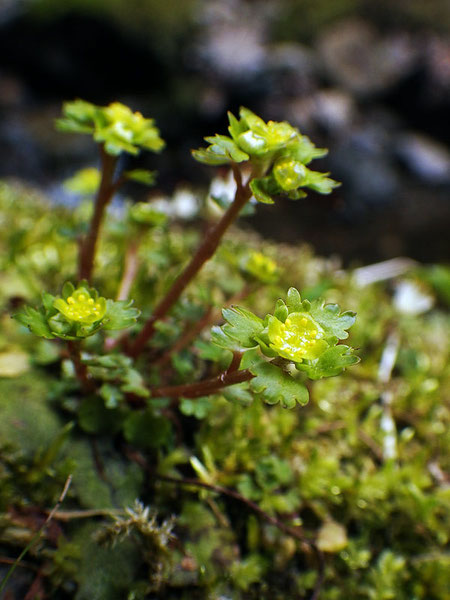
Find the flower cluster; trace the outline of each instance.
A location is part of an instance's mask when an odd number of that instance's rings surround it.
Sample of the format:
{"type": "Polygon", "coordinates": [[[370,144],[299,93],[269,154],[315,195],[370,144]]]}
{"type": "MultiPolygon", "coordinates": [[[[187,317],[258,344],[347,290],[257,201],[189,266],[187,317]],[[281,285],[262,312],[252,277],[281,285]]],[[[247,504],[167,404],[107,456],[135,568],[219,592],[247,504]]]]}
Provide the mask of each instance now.
{"type": "Polygon", "coordinates": [[[75,340],[89,337],[101,329],[110,330],[124,329],[135,323],[140,313],[137,309],[131,307],[132,302],[115,301],[101,297],[95,289],[89,287],[87,281],[82,281],[76,289],[71,282],[64,283],[61,296],[56,297],[48,293],[44,293],[42,297],[42,305],[37,309],[26,306],[23,311],[15,315],[16,320],[26,326],[35,334],[48,339],[59,338],[70,340],[75,340]]]}
{"type": "Polygon", "coordinates": [[[142,149],[158,152],[164,147],[164,141],[160,138],[159,131],[154,124],[154,120],[145,118],[140,112],[133,112],[126,106],[118,102],[103,107],[81,100],[64,103],[63,112],[64,118],[57,120],[56,124],[59,129],[66,132],[91,134],[96,142],[101,143],[108,154],[116,156],[123,151],[135,155],[142,149]]]}
{"type": "Polygon", "coordinates": [[[328,151],[315,147],[308,137],[301,134],[298,129],[285,122],[264,121],[247,108],[240,108],[239,119],[229,113],[229,136],[219,135],[204,138],[210,145],[206,148],[193,151],[194,158],[200,162],[210,165],[220,165],[250,161],[261,176],[252,180],[250,185],[254,196],[258,201],[265,203],[273,203],[273,197],[284,194],[293,199],[299,199],[306,195],[302,188],[309,188],[323,194],[329,193],[339,184],[322,173],[310,170],[307,166],[313,159],[324,156],[328,151]]]}
{"type": "Polygon", "coordinates": [[[212,340],[215,344],[232,351],[246,352],[251,349],[259,348],[263,355],[272,359],[280,358],[295,364],[297,369],[306,373],[309,378],[316,379],[337,375],[347,367],[359,361],[351,347],[337,343],[349,336],[347,331],[355,321],[355,314],[349,311],[341,313],[338,305],[332,304],[325,305],[321,300],[312,303],[307,300],[302,300],[298,291],[294,288],[289,288],[286,301],[278,300],[274,312],[261,319],[249,311],[238,307],[223,310],[223,314],[226,324],[212,329],[212,340]]]}

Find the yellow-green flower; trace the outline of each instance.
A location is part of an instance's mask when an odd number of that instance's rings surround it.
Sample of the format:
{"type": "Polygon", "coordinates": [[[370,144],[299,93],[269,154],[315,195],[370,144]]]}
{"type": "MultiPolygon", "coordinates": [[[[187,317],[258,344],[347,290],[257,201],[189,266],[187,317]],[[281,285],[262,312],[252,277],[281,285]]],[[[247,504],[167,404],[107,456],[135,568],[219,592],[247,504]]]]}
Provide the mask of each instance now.
{"type": "Polygon", "coordinates": [[[328,343],[323,339],[324,335],[324,331],[316,321],[307,313],[299,313],[290,314],[284,323],[275,317],[270,317],[268,328],[268,335],[270,342],[270,347],[282,357],[295,362],[302,362],[302,360],[315,360],[329,347],[328,343]]]}
{"type": "Polygon", "coordinates": [[[263,253],[255,251],[251,253],[243,265],[245,271],[259,280],[263,282],[268,283],[275,281],[277,277],[278,269],[277,265],[274,260],[264,255],[263,253]]]}
{"type": "Polygon", "coordinates": [[[69,321],[76,322],[88,325],[95,323],[101,320],[105,315],[107,307],[105,298],[101,297],[94,298],[85,287],[79,287],[65,300],[61,298],[55,299],[53,306],[69,321]]]}
{"type": "Polygon", "coordinates": [[[58,128],[63,131],[74,133],[93,134],[94,140],[102,144],[107,153],[116,156],[123,151],[136,155],[142,149],[158,152],[164,147],[164,141],[159,137],[159,132],[152,119],[145,118],[140,112],[134,112],[122,103],[114,102],[107,106],[98,106],[82,100],[77,100],[65,103],[63,108],[64,118],[58,119],[56,123],[58,128]]]}
{"type": "Polygon", "coordinates": [[[154,120],[145,118],[140,112],[133,112],[126,106],[118,102],[115,102],[106,107],[102,108],[102,116],[105,120],[105,123],[97,127],[93,137],[97,140],[105,142],[105,148],[113,154],[118,154],[121,149],[133,154],[139,153],[139,147],[155,151],[161,150],[164,145],[163,141],[159,136],[159,131],[154,125],[154,120]]]}
{"type": "Polygon", "coordinates": [[[300,161],[288,157],[284,157],[276,160],[273,170],[273,174],[280,187],[285,191],[289,191],[297,189],[305,182],[307,169],[300,161]]]}
{"type": "Polygon", "coordinates": [[[241,108],[240,113],[241,120],[239,122],[230,118],[231,123],[230,132],[234,140],[238,143],[239,147],[250,154],[259,154],[267,152],[273,152],[283,147],[289,142],[300,136],[298,130],[286,122],[277,122],[271,121],[265,122],[251,111],[245,108],[241,108]]]}

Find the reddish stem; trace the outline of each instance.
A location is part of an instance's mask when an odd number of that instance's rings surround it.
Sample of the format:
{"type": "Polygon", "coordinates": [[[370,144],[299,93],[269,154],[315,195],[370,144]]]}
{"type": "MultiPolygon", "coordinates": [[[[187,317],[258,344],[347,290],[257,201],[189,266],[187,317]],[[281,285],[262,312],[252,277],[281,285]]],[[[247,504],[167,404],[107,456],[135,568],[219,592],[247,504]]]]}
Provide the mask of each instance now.
{"type": "MultiPolygon", "coordinates": [[[[195,339],[201,332],[204,328],[220,319],[221,315],[221,310],[213,307],[209,307],[202,317],[195,323],[188,326],[180,337],[171,348],[170,348],[157,360],[152,363],[154,365],[163,366],[169,362],[172,355],[182,350],[189,345],[191,341],[195,339]]],[[[230,306],[246,297],[250,293],[250,288],[247,284],[241,291],[230,297],[227,301],[227,306],[230,306]]]]}
{"type": "Polygon", "coordinates": [[[97,242],[105,210],[118,186],[113,183],[113,179],[117,158],[108,154],[101,145],[100,147],[102,169],[101,180],[95,203],[94,213],[90,225],[90,229],[88,233],[82,241],[80,250],[78,275],[80,280],[85,279],[91,281],[97,242]]]}
{"type": "Polygon", "coordinates": [[[239,169],[233,168],[237,186],[234,201],[219,221],[207,234],[191,260],[185,269],[177,278],[165,296],[156,307],[141,331],[128,350],[128,354],[133,357],[137,357],[151,338],[155,330],[155,323],[166,315],[181,295],[184,290],[204,265],[214,254],[225,232],[238,215],[252,195],[249,185],[251,178],[243,185],[239,169]]]}
{"type": "Polygon", "coordinates": [[[198,382],[189,384],[185,384],[174,386],[166,386],[149,388],[152,398],[159,397],[177,398],[181,397],[186,398],[194,398],[209,395],[214,393],[225,387],[246,381],[248,381],[255,376],[248,370],[234,370],[230,371],[228,370],[216,377],[198,382]]]}
{"type": "Polygon", "coordinates": [[[81,358],[80,348],[78,343],[73,341],[68,341],[67,344],[69,356],[74,366],[76,376],[84,392],[87,393],[92,392],[95,388],[94,382],[90,379],[86,365],[82,363],[81,358]]]}

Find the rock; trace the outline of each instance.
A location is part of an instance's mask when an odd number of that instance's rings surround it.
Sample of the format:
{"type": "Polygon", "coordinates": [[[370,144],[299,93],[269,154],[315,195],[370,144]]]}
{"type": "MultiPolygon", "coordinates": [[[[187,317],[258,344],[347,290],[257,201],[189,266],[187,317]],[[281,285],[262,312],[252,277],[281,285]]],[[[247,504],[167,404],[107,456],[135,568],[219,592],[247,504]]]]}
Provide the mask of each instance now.
{"type": "Polygon", "coordinates": [[[450,151],[442,144],[432,139],[420,134],[414,133],[405,133],[397,138],[396,145],[396,153],[400,159],[414,175],[425,182],[433,184],[441,184],[450,183],[450,151]]]}
{"type": "Polygon", "coordinates": [[[405,33],[394,34],[384,37],[380,36],[370,24],[357,20],[346,20],[325,30],[318,40],[318,50],[323,62],[324,69],[330,79],[356,95],[366,97],[388,90],[408,75],[417,64],[418,52],[414,45],[411,37],[405,33]]]}
{"type": "Polygon", "coordinates": [[[261,72],[265,64],[267,51],[264,46],[265,38],[265,16],[261,13],[247,8],[237,0],[231,0],[225,3],[214,0],[207,5],[201,18],[203,29],[196,53],[199,62],[214,72],[214,76],[225,81],[251,78],[261,72]]]}

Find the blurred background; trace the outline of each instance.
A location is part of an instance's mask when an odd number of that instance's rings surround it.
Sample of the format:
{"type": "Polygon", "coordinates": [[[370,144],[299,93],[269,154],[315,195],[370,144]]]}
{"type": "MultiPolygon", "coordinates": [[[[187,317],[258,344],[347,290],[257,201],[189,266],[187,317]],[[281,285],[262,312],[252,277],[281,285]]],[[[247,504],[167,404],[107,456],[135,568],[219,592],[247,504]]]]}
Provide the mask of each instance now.
{"type": "Polygon", "coordinates": [[[329,156],[315,163],[316,170],[330,171],[343,185],[327,198],[313,194],[299,202],[283,200],[272,206],[260,205],[248,224],[273,240],[296,243],[307,240],[321,255],[340,254],[347,265],[363,264],[402,255],[428,263],[449,260],[450,189],[450,2],[443,0],[0,0],[0,177],[16,177],[41,187],[58,202],[63,194],[61,182],[79,168],[96,164],[96,148],[87,136],[66,136],[54,131],[53,119],[60,114],[61,101],[82,98],[102,105],[117,99],[155,119],[168,146],[162,154],[139,157],[140,165],[159,170],[158,188],[169,195],[181,184],[205,190],[214,171],[194,162],[188,151],[201,145],[203,136],[226,132],[226,110],[245,105],[267,119],[290,121],[319,146],[329,147],[329,156]]]}

